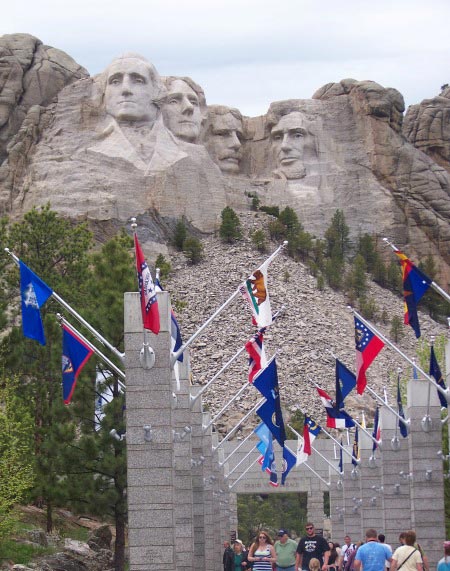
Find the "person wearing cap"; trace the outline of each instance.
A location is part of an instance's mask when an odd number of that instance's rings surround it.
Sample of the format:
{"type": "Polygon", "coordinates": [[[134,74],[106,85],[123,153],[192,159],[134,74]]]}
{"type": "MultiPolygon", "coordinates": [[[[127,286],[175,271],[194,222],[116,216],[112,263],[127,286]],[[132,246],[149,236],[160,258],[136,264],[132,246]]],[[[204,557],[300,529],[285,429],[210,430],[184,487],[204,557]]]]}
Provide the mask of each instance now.
{"type": "Polygon", "coordinates": [[[444,556],[438,563],[437,567],[437,571],[450,571],[450,541],[446,541],[443,543],[444,551],[444,556]]]}
{"type": "Polygon", "coordinates": [[[278,533],[278,539],[275,543],[276,561],[276,570],[278,571],[282,570],[287,571],[295,571],[295,565],[297,544],[294,540],[290,538],[288,532],[281,528],[278,533]]]}

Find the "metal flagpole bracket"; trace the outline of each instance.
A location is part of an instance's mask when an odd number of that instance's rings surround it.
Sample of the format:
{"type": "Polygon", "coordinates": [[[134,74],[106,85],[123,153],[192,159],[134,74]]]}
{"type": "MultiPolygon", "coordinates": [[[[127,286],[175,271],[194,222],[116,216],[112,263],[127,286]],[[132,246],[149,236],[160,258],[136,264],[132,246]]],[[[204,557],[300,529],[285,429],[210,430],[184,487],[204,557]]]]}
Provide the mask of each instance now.
{"type": "Polygon", "coordinates": [[[147,370],[151,369],[155,364],[155,359],[156,361],[154,350],[150,347],[148,343],[144,342],[140,352],[140,363],[142,367],[147,370]]]}

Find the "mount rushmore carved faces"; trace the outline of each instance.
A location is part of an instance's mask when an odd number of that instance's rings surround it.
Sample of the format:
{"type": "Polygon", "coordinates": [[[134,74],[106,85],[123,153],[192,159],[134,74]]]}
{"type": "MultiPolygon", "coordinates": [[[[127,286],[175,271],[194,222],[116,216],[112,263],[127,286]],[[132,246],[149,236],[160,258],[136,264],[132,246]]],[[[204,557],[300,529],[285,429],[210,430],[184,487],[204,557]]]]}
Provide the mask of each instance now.
{"type": "Polygon", "coordinates": [[[164,123],[175,136],[190,143],[197,143],[199,139],[202,125],[206,116],[206,102],[203,90],[189,78],[168,77],[163,80],[167,90],[167,97],[162,109],[164,123]]]}
{"type": "Polygon", "coordinates": [[[222,172],[230,174],[238,174],[240,170],[240,164],[242,157],[242,149],[243,131],[242,116],[238,110],[224,106],[209,106],[206,129],[204,139],[205,146],[214,162],[218,165],[222,172]]]}
{"type": "Polygon", "coordinates": [[[155,102],[161,94],[158,74],[151,64],[138,56],[126,56],[115,59],[106,70],[106,84],[104,94],[105,111],[119,122],[137,122],[154,124],[158,114],[158,107],[155,102]]]}
{"type": "Polygon", "coordinates": [[[308,133],[306,117],[300,112],[291,112],[280,119],[271,129],[270,134],[273,156],[275,160],[277,169],[276,173],[279,173],[288,179],[298,179],[303,178],[306,174],[305,167],[303,163],[303,157],[305,142],[308,133]]]}

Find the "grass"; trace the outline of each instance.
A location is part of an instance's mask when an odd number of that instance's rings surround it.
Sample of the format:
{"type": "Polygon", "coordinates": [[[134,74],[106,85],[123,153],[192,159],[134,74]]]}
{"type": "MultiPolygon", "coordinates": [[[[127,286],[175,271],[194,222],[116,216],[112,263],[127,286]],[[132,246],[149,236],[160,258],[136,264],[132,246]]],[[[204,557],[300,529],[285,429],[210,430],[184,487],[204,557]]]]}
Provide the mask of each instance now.
{"type": "MultiPolygon", "coordinates": [[[[0,569],[4,563],[10,563],[27,565],[37,557],[51,554],[57,552],[58,547],[43,547],[35,545],[31,545],[22,541],[29,540],[29,536],[27,532],[34,529],[41,529],[45,530],[46,524],[45,511],[29,506],[16,506],[13,513],[14,523],[8,536],[0,538],[0,569]]],[[[86,542],[90,534],[90,530],[76,523],[75,518],[65,517],[59,510],[55,510],[54,517],[54,534],[58,536],[63,540],[69,538],[80,541],[86,542]]]]}
{"type": "Polygon", "coordinates": [[[50,554],[55,552],[55,548],[45,547],[39,547],[27,544],[24,544],[10,538],[5,538],[0,541],[0,563],[11,561],[17,564],[28,565],[34,558],[38,556],[50,554]]]}

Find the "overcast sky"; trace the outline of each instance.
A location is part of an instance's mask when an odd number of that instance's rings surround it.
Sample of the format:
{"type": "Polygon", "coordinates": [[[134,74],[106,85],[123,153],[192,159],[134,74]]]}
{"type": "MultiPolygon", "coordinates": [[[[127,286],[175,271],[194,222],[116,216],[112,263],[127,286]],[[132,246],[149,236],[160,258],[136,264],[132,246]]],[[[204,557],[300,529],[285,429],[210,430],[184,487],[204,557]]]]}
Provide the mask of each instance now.
{"type": "Polygon", "coordinates": [[[31,33],[45,44],[64,50],[93,75],[103,70],[114,57],[129,51],[140,53],[155,65],[161,75],[188,75],[203,87],[209,104],[223,104],[239,108],[243,114],[253,116],[265,113],[270,102],[289,98],[310,98],[321,85],[350,77],[359,80],[373,80],[386,87],[394,87],[404,95],[406,106],[437,95],[442,84],[450,83],[450,0],[270,0],[75,0],[24,0],[4,3],[0,11],[0,33],[31,33]]]}

